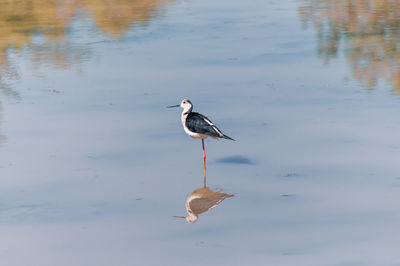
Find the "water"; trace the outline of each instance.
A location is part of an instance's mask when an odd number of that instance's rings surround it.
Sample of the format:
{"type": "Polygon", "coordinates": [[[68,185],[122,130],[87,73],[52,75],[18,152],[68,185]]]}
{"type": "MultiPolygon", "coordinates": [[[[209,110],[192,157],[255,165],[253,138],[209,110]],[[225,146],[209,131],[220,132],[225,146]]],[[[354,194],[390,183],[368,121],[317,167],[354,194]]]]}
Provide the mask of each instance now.
{"type": "Polygon", "coordinates": [[[0,4],[0,89],[0,195],[1,265],[17,266],[36,265],[241,265],[399,265],[400,175],[398,171],[400,112],[397,77],[398,5],[395,1],[251,1],[109,1],[11,1],[0,4]],[[195,224],[171,217],[186,215],[185,200],[190,193],[203,185],[203,172],[201,142],[185,135],[180,124],[180,111],[164,107],[180,103],[183,98],[192,99],[194,110],[206,115],[225,133],[238,141],[206,140],[208,185],[213,190],[236,195],[226,199],[213,209],[200,215],[195,224]]]}

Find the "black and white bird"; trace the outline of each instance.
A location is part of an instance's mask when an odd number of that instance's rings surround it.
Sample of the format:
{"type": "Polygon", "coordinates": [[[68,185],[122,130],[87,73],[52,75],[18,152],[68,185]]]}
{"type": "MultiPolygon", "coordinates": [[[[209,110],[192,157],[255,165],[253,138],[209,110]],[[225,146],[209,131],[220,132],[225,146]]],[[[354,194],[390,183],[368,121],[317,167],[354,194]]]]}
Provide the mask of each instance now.
{"type": "Polygon", "coordinates": [[[225,138],[223,139],[235,140],[224,134],[212,123],[210,119],[201,114],[192,111],[193,105],[190,100],[185,99],[178,105],[168,106],[168,108],[179,107],[183,108],[181,116],[181,120],[184,130],[187,134],[193,138],[202,139],[203,154],[204,172],[204,177],[206,177],[206,156],[204,144],[204,139],[208,137],[217,138],[225,138]]]}

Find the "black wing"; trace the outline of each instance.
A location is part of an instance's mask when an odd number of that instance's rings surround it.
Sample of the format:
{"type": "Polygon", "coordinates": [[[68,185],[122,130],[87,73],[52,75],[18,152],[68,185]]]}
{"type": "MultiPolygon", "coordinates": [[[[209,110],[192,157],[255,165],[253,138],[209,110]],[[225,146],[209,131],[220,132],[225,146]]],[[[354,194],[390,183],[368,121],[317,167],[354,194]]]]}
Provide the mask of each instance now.
{"type": "Polygon", "coordinates": [[[223,137],[223,135],[219,129],[206,117],[200,114],[195,112],[190,112],[192,113],[189,113],[186,119],[186,126],[189,130],[193,132],[210,136],[215,137],[223,137]]]}

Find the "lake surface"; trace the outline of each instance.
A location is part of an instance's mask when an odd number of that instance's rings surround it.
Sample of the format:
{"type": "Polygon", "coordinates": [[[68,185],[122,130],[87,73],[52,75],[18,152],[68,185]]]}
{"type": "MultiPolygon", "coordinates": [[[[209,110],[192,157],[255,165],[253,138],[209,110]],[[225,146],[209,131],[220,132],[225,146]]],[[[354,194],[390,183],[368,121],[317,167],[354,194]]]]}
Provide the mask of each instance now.
{"type": "Polygon", "coordinates": [[[146,0],[68,1],[3,1],[0,5],[0,236],[1,264],[9,266],[210,265],[400,265],[400,168],[400,94],[399,44],[400,38],[400,4],[396,1],[335,1],[331,0],[277,1],[146,0]],[[180,123],[180,110],[164,108],[179,103],[186,97],[194,103],[194,110],[206,115],[225,133],[237,141],[206,140],[208,188],[235,196],[226,199],[213,209],[199,215],[197,222],[192,224],[173,216],[186,216],[185,200],[191,192],[203,186],[203,167],[201,141],[192,139],[185,134],[180,123]]]}

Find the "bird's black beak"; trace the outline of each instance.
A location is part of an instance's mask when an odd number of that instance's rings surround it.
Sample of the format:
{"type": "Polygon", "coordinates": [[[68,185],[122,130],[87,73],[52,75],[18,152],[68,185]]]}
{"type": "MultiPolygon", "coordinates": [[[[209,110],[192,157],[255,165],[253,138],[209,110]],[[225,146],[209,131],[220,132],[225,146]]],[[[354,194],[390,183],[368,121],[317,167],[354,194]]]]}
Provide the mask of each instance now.
{"type": "Polygon", "coordinates": [[[180,105],[175,105],[171,106],[167,106],[167,108],[169,108],[180,107],[180,105]]]}

